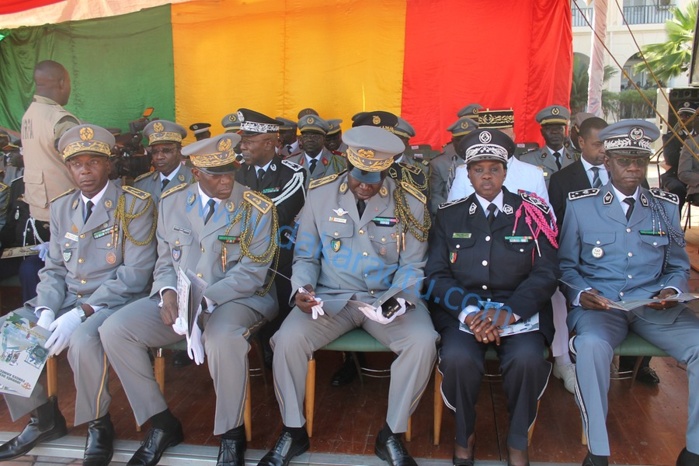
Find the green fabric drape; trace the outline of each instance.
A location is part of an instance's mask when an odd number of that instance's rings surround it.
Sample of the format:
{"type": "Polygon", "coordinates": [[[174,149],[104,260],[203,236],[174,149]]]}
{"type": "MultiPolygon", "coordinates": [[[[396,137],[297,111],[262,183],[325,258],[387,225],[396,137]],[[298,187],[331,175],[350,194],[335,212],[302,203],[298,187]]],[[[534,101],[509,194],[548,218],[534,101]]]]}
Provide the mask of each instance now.
{"type": "Polygon", "coordinates": [[[155,107],[154,117],[174,120],[174,72],[170,15],[170,4],[131,14],[106,18],[0,31],[8,36],[0,44],[0,126],[19,130],[22,116],[33,95],[32,70],[38,61],[49,59],[62,63],[71,74],[72,92],[66,108],[83,121],[107,127],[118,127],[126,131],[129,122],[138,118],[146,107],[155,107]]]}

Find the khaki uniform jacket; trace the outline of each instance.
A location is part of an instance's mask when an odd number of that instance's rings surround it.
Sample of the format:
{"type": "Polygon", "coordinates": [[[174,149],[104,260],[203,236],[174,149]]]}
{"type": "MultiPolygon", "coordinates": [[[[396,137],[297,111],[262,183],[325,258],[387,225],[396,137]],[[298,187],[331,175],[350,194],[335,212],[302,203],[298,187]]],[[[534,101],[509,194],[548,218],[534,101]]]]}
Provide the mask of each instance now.
{"type": "MultiPolygon", "coordinates": [[[[149,193],[154,199],[156,205],[159,203],[162,192],[161,188],[162,184],[160,178],[160,173],[156,171],[148,173],[138,176],[134,181],[134,187],[149,193]]],[[[165,190],[176,185],[183,183],[191,184],[195,181],[190,168],[183,164],[179,168],[177,173],[173,179],[166,186],[165,190]]]]}
{"type": "MultiPolygon", "coordinates": [[[[346,169],[346,161],[343,157],[334,154],[326,148],[324,147],[320,155],[320,159],[313,172],[308,174],[306,178],[306,189],[310,181],[341,172],[346,169]]],[[[310,167],[308,165],[305,154],[302,150],[285,159],[302,166],[308,171],[310,167]]]]}
{"type": "MultiPolygon", "coordinates": [[[[544,175],[547,188],[552,174],[558,171],[555,158],[549,151],[547,147],[545,146],[538,150],[525,153],[520,156],[519,160],[542,168],[544,175]]],[[[562,154],[560,159],[561,169],[575,162],[576,158],[574,153],[571,148],[564,146],[560,151],[562,154]]]]}

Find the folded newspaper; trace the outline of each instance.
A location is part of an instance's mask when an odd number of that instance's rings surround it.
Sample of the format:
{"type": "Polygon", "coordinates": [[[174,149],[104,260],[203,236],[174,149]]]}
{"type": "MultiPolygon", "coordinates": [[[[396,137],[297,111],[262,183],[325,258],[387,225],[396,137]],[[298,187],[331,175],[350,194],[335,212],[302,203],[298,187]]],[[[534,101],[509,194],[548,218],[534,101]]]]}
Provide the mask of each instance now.
{"type": "Polygon", "coordinates": [[[610,307],[626,311],[630,311],[634,309],[654,303],[668,302],[675,301],[678,303],[685,303],[699,298],[699,294],[691,293],[678,293],[680,294],[671,295],[661,299],[645,299],[641,300],[615,301],[609,300],[609,305],[610,307]]]}
{"type": "MultiPolygon", "coordinates": [[[[537,331],[539,330],[539,314],[537,313],[527,319],[523,319],[511,325],[502,326],[500,334],[501,337],[530,332],[537,331]]],[[[479,307],[484,310],[491,309],[500,309],[503,305],[503,303],[487,301],[479,301],[479,307]]],[[[464,323],[460,323],[459,330],[472,334],[472,333],[468,326],[464,323]]]]}
{"type": "Polygon", "coordinates": [[[179,268],[177,278],[178,310],[178,316],[187,329],[187,336],[191,336],[198,308],[202,301],[204,293],[207,283],[190,270],[184,271],[179,268]]]}
{"type": "Polygon", "coordinates": [[[6,320],[0,328],[0,334],[2,349],[2,353],[0,357],[0,392],[18,395],[24,397],[29,397],[36,385],[48,357],[49,352],[44,345],[52,332],[39,326],[16,313],[12,312],[8,315],[6,320]]]}

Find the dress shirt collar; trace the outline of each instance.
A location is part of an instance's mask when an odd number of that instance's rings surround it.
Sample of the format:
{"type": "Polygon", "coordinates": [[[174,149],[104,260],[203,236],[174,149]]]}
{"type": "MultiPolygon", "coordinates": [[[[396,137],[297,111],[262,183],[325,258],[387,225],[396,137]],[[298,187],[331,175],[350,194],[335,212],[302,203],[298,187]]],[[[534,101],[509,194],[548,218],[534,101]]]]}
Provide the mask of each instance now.
{"type": "Polygon", "coordinates": [[[488,212],[488,208],[491,203],[495,205],[498,209],[498,213],[503,210],[504,197],[502,189],[499,194],[494,198],[492,202],[487,200],[475,193],[476,198],[481,206],[486,216],[488,212]]]}
{"type": "Polygon", "coordinates": [[[175,178],[179,171],[182,165],[183,164],[178,164],[176,168],[168,175],[167,176],[162,173],[160,173],[160,175],[159,179],[161,183],[166,179],[170,181],[171,181],[175,178]]]}
{"type": "Polygon", "coordinates": [[[87,198],[81,191],[81,196],[84,206],[88,201],[92,201],[94,207],[95,206],[96,206],[104,195],[108,187],[109,183],[109,180],[105,185],[103,189],[91,198],[87,198]]]}
{"type": "Polygon", "coordinates": [[[267,172],[273,160],[274,159],[270,159],[270,161],[266,164],[263,166],[259,166],[255,165],[254,167],[255,169],[255,173],[256,175],[260,168],[262,168],[265,172],[265,173],[267,172]]]}
{"type": "Polygon", "coordinates": [[[212,198],[208,196],[208,195],[204,193],[200,186],[198,186],[198,189],[201,201],[201,205],[203,209],[206,209],[209,200],[212,199],[216,202],[216,206],[218,206],[221,201],[222,200],[218,198],[212,198]]]}
{"type": "Polygon", "coordinates": [[[622,193],[612,184],[611,185],[617,199],[621,206],[624,213],[626,214],[627,209],[629,208],[629,204],[623,201],[628,197],[632,197],[637,202],[639,198],[640,189],[638,186],[635,192],[632,196],[627,196],[622,193]]]}

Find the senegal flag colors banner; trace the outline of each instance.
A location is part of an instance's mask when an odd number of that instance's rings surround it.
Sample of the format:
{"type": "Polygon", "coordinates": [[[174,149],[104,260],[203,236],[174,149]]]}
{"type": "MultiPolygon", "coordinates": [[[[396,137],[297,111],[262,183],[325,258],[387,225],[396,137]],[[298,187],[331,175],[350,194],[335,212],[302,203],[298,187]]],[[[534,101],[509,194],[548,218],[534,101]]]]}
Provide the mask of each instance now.
{"type": "Polygon", "coordinates": [[[436,148],[451,138],[445,129],[456,120],[457,110],[474,102],[490,108],[514,108],[517,141],[540,141],[539,126],[533,119],[538,110],[553,103],[568,106],[571,81],[572,57],[571,11],[569,0],[205,0],[163,5],[123,15],[1,30],[0,51],[0,125],[16,131],[33,92],[32,73],[35,63],[48,58],[62,63],[71,74],[73,91],[67,108],[83,121],[128,130],[128,122],[139,117],[145,107],[155,107],[153,116],[176,121],[185,126],[195,122],[211,122],[214,135],[222,131],[221,118],[243,106],[271,115],[295,119],[300,108],[313,107],[324,119],[343,118],[343,128],[351,126],[351,115],[363,110],[386,110],[404,117],[418,132],[412,143],[430,143],[436,148]]]}

